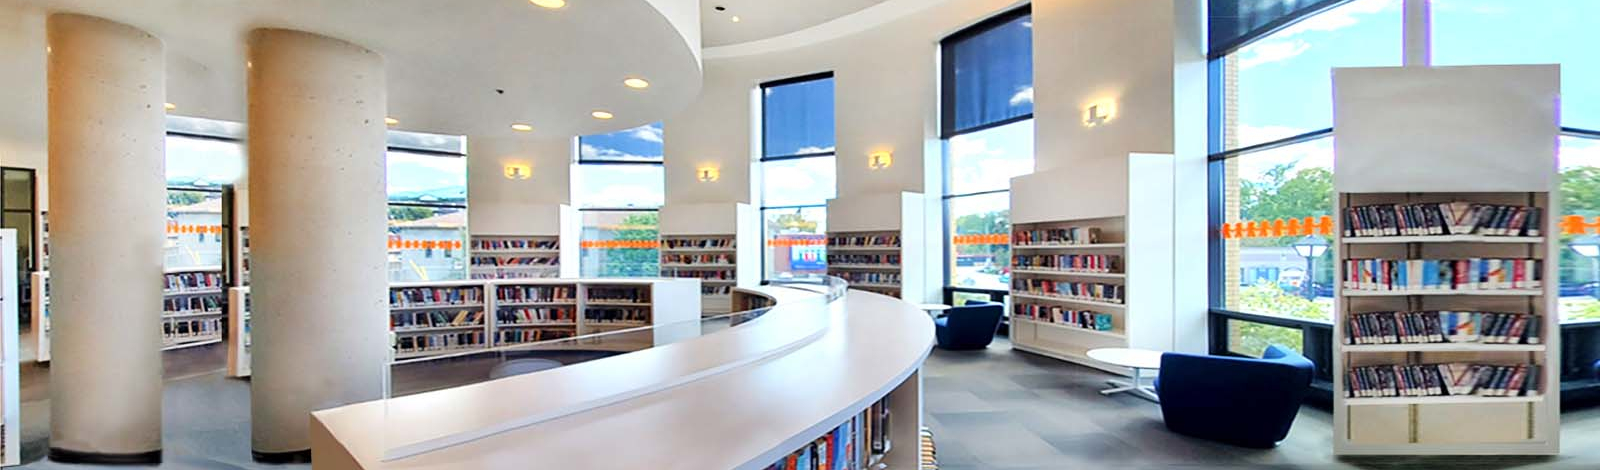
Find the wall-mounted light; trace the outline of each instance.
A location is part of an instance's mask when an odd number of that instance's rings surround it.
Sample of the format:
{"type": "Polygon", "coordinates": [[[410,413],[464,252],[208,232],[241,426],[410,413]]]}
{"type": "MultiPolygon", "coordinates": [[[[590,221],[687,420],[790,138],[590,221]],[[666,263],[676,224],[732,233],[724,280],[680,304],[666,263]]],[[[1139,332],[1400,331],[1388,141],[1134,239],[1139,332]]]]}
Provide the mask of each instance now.
{"type": "Polygon", "coordinates": [[[1116,101],[1107,99],[1091,103],[1085,109],[1083,122],[1086,127],[1095,127],[1106,123],[1115,118],[1117,113],[1116,101]]]}
{"type": "Polygon", "coordinates": [[[718,180],[720,176],[720,172],[717,167],[709,166],[702,167],[697,170],[697,177],[700,182],[713,182],[718,180]]]}
{"type": "Polygon", "coordinates": [[[876,170],[889,168],[893,162],[892,152],[888,151],[877,151],[869,154],[869,159],[868,164],[869,168],[876,170]]]}
{"type": "Polygon", "coordinates": [[[531,169],[530,165],[518,163],[509,163],[504,165],[504,175],[507,179],[516,180],[525,180],[531,178],[531,169]]]}

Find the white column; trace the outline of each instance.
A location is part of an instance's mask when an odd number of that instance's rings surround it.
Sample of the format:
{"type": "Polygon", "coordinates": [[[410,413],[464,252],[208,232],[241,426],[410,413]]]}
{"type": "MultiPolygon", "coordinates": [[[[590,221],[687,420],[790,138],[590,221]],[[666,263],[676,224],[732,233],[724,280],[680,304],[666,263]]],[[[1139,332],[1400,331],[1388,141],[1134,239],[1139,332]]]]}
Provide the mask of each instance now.
{"type": "Polygon", "coordinates": [[[1432,65],[1431,56],[1431,0],[1403,0],[1403,21],[1402,25],[1403,47],[1403,65],[1410,66],[1428,66],[1432,65]]]}
{"type": "Polygon", "coordinates": [[[311,411],[381,397],[387,357],[386,200],[385,136],[386,88],[384,61],[378,54],[347,42],[303,32],[261,28],[249,34],[248,90],[249,160],[253,306],[252,449],[257,460],[276,461],[309,458],[309,424],[311,411]]]}
{"type": "Polygon", "coordinates": [[[51,365],[51,459],[80,462],[157,462],[161,454],[162,383],[161,330],[164,223],[165,216],[164,113],[165,85],[163,44],[158,38],[130,26],[88,16],[55,13],[47,19],[48,53],[49,190],[52,255],[53,361],[51,365]]]}

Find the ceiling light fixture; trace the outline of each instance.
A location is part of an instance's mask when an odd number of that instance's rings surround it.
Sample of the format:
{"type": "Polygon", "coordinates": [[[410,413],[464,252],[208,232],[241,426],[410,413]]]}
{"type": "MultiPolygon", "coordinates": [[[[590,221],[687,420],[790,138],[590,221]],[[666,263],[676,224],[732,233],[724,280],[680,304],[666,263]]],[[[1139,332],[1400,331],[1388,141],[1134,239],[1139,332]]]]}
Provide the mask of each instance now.
{"type": "Polygon", "coordinates": [[[173,103],[167,102],[168,103],[164,103],[164,108],[166,111],[170,111],[175,110],[177,106],[173,103]]]}
{"type": "Polygon", "coordinates": [[[387,125],[391,126],[399,124],[399,120],[396,119],[391,117],[386,117],[384,120],[386,124],[387,125]]]}
{"type": "Polygon", "coordinates": [[[624,85],[630,88],[638,89],[642,89],[650,87],[650,82],[640,78],[628,78],[623,81],[624,85]]]}
{"type": "Polygon", "coordinates": [[[530,125],[519,123],[515,123],[510,126],[512,130],[523,132],[528,132],[534,129],[530,125]]]}
{"type": "Polygon", "coordinates": [[[606,120],[612,119],[615,116],[611,113],[606,111],[600,110],[596,110],[591,113],[592,116],[597,119],[606,120]]]}
{"type": "Polygon", "coordinates": [[[558,9],[563,7],[567,4],[565,0],[530,0],[531,3],[538,6],[551,9],[558,9]]]}
{"type": "Polygon", "coordinates": [[[738,16],[736,15],[731,17],[731,21],[737,23],[741,21],[741,18],[738,16]]]}

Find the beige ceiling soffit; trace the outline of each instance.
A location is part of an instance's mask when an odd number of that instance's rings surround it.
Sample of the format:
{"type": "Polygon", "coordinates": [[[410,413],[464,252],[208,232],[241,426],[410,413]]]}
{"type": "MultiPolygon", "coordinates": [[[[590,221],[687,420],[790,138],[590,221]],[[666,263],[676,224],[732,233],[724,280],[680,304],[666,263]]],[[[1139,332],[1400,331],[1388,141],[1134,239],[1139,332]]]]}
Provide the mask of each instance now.
{"type": "Polygon", "coordinates": [[[952,0],[888,0],[883,2],[821,24],[789,33],[764,39],[703,49],[702,56],[704,60],[731,58],[764,54],[786,50],[836,39],[859,33],[952,0]]]}

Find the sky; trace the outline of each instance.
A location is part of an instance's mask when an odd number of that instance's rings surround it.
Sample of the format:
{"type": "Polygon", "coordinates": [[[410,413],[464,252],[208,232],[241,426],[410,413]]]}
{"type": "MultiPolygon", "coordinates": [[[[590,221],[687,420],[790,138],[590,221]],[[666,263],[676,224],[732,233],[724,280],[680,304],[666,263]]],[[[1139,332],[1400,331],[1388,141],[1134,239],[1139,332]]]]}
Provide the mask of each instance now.
{"type": "MultiPolygon", "coordinates": [[[[664,169],[661,165],[627,164],[593,165],[579,165],[572,184],[574,201],[582,208],[659,208],[664,202],[664,169]]],[[[585,136],[579,138],[580,160],[647,162],[662,162],[664,152],[664,134],[662,124],[658,122],[608,134],[585,136]]]]}
{"type": "MultiPolygon", "coordinates": [[[[1358,0],[1299,22],[1253,43],[1229,57],[1239,63],[1239,134],[1241,147],[1331,127],[1331,66],[1392,66],[1401,64],[1401,0],[1358,0]]],[[[1433,0],[1432,51],[1434,65],[1467,65],[1560,63],[1562,67],[1562,125],[1568,127],[1600,129],[1600,55],[1589,49],[1600,42],[1600,29],[1591,23],[1600,16],[1600,0],[1433,0]]],[[[1332,166],[1332,141],[1326,139],[1240,158],[1241,176],[1258,175],[1274,165],[1299,161],[1298,168],[1332,166]]],[[[1562,138],[1561,166],[1600,166],[1600,142],[1562,138]]]]}

